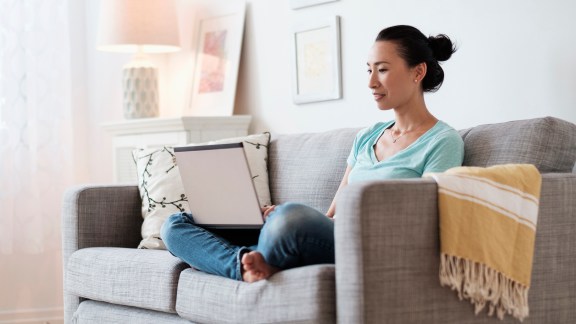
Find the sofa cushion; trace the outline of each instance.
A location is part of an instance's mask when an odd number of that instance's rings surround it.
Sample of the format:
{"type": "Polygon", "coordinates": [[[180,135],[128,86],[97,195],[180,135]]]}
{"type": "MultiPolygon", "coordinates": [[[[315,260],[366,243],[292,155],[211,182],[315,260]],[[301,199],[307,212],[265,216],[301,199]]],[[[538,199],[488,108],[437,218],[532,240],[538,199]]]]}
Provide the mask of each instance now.
{"type": "Polygon", "coordinates": [[[464,165],[484,167],[501,164],[516,163],[534,164],[542,173],[549,172],[572,172],[576,159],[576,125],[566,121],[551,117],[540,118],[477,126],[472,128],[460,131],[465,143],[465,152],[464,165]]]}
{"type": "Polygon", "coordinates": [[[324,212],[328,209],[338,188],[346,168],[346,160],[350,152],[354,138],[359,129],[340,129],[321,133],[293,134],[280,136],[271,142],[269,153],[269,165],[270,189],[273,203],[278,204],[289,202],[296,202],[303,203],[324,212]]]}
{"type": "Polygon", "coordinates": [[[176,291],[180,272],[188,266],[179,259],[173,256],[168,251],[118,248],[88,248],[79,250],[72,254],[67,265],[65,287],[67,292],[84,298],[117,304],[175,313],[176,291]]]}
{"type": "Polygon", "coordinates": [[[179,315],[194,322],[209,323],[335,323],[335,267],[331,265],[316,265],[292,269],[280,272],[266,280],[250,283],[231,280],[189,269],[182,271],[178,288],[178,296],[176,308],[179,315]]]}
{"type": "Polygon", "coordinates": [[[80,304],[73,317],[72,323],[93,324],[113,323],[130,324],[190,324],[190,322],[180,317],[176,314],[172,314],[137,308],[89,300],[85,300],[80,304]]]}

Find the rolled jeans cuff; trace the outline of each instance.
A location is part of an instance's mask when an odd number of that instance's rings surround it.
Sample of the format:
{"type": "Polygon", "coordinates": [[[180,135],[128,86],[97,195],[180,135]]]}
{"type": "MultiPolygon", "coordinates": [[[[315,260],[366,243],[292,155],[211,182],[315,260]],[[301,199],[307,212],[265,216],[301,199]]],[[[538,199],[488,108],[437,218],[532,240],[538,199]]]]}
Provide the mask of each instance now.
{"type": "Polygon", "coordinates": [[[237,259],[236,279],[240,281],[243,281],[242,272],[242,263],[241,261],[243,254],[247,253],[252,251],[252,250],[246,247],[242,247],[238,250],[237,257],[236,255],[237,259]]]}

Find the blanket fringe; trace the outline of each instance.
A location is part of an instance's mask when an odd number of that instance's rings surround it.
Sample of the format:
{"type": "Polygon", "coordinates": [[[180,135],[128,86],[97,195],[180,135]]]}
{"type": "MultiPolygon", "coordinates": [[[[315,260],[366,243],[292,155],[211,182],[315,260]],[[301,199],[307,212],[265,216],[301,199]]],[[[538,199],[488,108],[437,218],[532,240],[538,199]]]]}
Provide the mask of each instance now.
{"type": "Polygon", "coordinates": [[[457,291],[460,300],[465,299],[469,299],[471,303],[475,305],[475,313],[478,314],[488,303],[488,313],[491,317],[495,311],[498,317],[501,321],[506,313],[510,314],[522,322],[529,314],[528,301],[528,287],[512,280],[501,273],[483,264],[442,253],[440,265],[440,282],[442,286],[448,286],[457,291]]]}

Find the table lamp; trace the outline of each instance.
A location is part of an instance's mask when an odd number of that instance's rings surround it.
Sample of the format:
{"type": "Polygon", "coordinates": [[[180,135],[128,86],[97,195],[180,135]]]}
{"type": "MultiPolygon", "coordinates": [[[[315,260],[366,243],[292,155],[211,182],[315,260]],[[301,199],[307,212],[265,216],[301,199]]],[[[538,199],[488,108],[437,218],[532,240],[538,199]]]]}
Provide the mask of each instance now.
{"type": "Polygon", "coordinates": [[[178,26],[175,4],[174,0],[101,0],[98,34],[98,50],[127,53],[135,53],[130,62],[123,66],[123,101],[125,118],[145,118],[158,116],[158,92],[157,69],[148,58],[148,53],[166,53],[180,50],[178,26]]]}

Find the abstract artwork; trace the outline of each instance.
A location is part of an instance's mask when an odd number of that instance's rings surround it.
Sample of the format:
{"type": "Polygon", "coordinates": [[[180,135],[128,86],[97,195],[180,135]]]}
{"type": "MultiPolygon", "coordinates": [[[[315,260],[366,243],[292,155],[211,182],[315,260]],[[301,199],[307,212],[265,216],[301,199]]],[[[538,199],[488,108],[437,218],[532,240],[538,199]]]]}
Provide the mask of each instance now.
{"type": "Polygon", "coordinates": [[[232,116],[234,109],[234,104],[238,72],[240,63],[240,55],[243,37],[246,5],[244,1],[236,1],[232,4],[222,6],[199,18],[196,25],[197,35],[195,45],[196,54],[192,72],[193,78],[189,105],[185,108],[184,115],[193,116],[232,116]]]}
{"type": "Polygon", "coordinates": [[[199,89],[199,93],[218,92],[223,90],[226,70],[225,43],[227,31],[225,30],[206,32],[203,50],[203,59],[201,68],[201,72],[199,89]]]}

